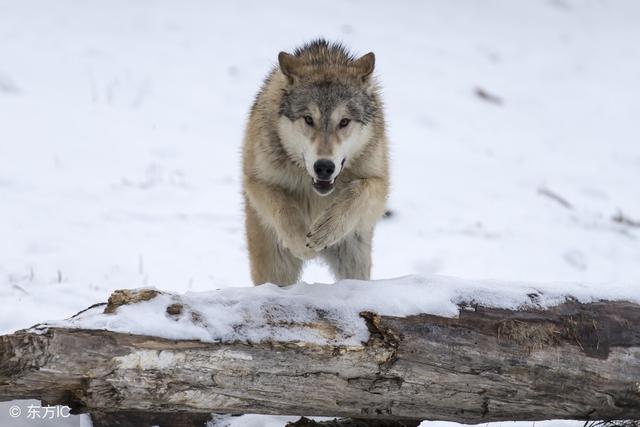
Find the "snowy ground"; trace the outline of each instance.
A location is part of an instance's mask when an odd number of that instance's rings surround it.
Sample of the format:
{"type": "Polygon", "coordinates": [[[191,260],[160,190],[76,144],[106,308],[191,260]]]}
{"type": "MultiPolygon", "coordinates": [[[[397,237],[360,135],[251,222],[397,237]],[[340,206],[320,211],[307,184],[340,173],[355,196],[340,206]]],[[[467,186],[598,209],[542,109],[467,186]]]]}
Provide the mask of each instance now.
{"type": "MultiPolygon", "coordinates": [[[[61,1],[0,0],[0,334],[48,319],[63,318],[107,297],[113,289],[148,285],[174,292],[249,285],[249,276],[241,210],[239,148],[249,104],[278,53],[319,35],[343,41],[361,54],[373,49],[377,56],[377,72],[383,83],[392,149],[393,184],[390,206],[395,215],[380,224],[375,241],[374,278],[388,278],[414,273],[551,282],[563,281],[625,284],[636,293],[640,286],[640,227],[613,221],[620,213],[630,221],[640,221],[640,3],[633,1],[454,1],[404,2],[332,1],[304,3],[268,2],[61,1]],[[499,104],[476,95],[478,89],[500,98],[499,104]]],[[[314,264],[304,274],[307,281],[331,281],[326,269],[314,264]]]]}

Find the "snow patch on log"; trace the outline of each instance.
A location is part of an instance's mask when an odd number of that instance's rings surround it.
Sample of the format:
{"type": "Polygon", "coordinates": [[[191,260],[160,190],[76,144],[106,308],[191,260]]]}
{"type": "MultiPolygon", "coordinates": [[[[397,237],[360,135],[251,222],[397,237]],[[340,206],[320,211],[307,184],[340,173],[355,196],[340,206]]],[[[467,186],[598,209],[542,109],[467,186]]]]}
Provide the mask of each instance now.
{"type": "MultiPolygon", "coordinates": [[[[408,276],[395,279],[371,281],[344,280],[334,284],[299,284],[287,287],[280,287],[270,284],[248,288],[227,288],[215,291],[177,295],[150,289],[116,291],[107,304],[96,305],[65,321],[55,321],[35,326],[31,331],[44,331],[51,327],[98,329],[179,340],[199,340],[205,342],[278,342],[296,345],[331,345],[358,349],[369,337],[369,331],[361,313],[370,312],[380,315],[402,317],[424,313],[445,317],[457,317],[460,310],[473,310],[476,305],[514,310],[533,308],[543,309],[558,305],[570,299],[585,303],[601,300],[623,300],[640,303],[640,296],[629,287],[591,286],[580,284],[547,285],[524,283],[465,280],[439,276],[408,276]]],[[[150,367],[176,363],[172,355],[154,352],[133,354],[121,363],[150,367]]],[[[224,354],[219,357],[245,357],[241,355],[224,354]]]]}

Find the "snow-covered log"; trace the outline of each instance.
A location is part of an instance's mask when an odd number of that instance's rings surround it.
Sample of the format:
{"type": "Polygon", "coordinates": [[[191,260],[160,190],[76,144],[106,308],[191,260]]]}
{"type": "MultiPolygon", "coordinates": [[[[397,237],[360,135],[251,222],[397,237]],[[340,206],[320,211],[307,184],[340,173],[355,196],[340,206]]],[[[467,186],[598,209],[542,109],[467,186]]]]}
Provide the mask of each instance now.
{"type": "Polygon", "coordinates": [[[171,414],[245,413],[347,417],[383,420],[437,419],[471,423],[505,420],[579,419],[640,419],[640,308],[638,295],[625,295],[625,288],[568,286],[564,295],[553,293],[550,287],[503,283],[472,282],[434,277],[410,277],[373,282],[344,281],[334,285],[301,284],[283,289],[270,285],[253,288],[232,288],[211,292],[174,295],[151,289],[116,291],[106,304],[98,304],[65,321],[52,322],[0,337],[0,400],[36,398],[108,417],[116,413],[171,414]]]}

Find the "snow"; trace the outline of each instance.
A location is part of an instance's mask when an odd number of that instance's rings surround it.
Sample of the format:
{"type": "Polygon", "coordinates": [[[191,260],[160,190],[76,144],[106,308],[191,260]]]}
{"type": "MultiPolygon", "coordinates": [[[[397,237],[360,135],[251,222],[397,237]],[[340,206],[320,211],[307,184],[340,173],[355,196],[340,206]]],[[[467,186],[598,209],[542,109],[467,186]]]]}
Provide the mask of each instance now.
{"type": "MultiPolygon", "coordinates": [[[[153,286],[172,293],[201,292],[250,284],[240,197],[240,143],[250,102],[278,54],[318,35],[341,40],[361,54],[373,50],[377,56],[377,72],[383,84],[392,154],[391,218],[381,221],[374,240],[373,277],[379,279],[415,274],[555,283],[560,294],[565,282],[618,284],[616,292],[635,296],[640,288],[640,228],[612,220],[620,212],[631,220],[640,221],[640,99],[640,3],[633,1],[534,0],[522,3],[505,0],[439,0],[401,4],[355,0],[304,3],[266,2],[72,1],[0,0],[0,303],[0,333],[9,333],[47,319],[62,319],[98,301],[104,301],[114,289],[153,286]],[[499,105],[475,95],[478,88],[503,100],[499,105]]],[[[325,267],[312,263],[302,278],[308,282],[331,282],[325,267]]]]}
{"type": "MultiPolygon", "coordinates": [[[[238,417],[236,416],[216,416],[214,419],[215,422],[208,423],[207,427],[280,427],[284,426],[289,422],[296,422],[301,417],[273,416],[252,414],[238,417]]],[[[308,417],[317,421],[331,420],[334,418],[318,417],[308,417]]]]}
{"type": "MultiPolygon", "coordinates": [[[[345,280],[332,284],[299,284],[287,287],[266,284],[256,288],[230,288],[207,292],[190,292],[184,295],[160,294],[149,300],[118,307],[115,313],[104,314],[104,306],[95,307],[65,321],[52,321],[36,327],[34,331],[44,331],[53,326],[89,329],[102,329],[118,332],[157,336],[169,339],[193,339],[208,342],[255,342],[271,341],[352,347],[359,347],[369,339],[369,333],[361,312],[368,311],[387,316],[406,316],[424,313],[448,317],[457,317],[462,303],[477,304],[487,307],[511,309],[548,308],[566,301],[568,297],[586,303],[601,300],[626,300],[640,303],[640,291],[622,288],[573,284],[551,285],[488,281],[472,281],[440,276],[407,276],[402,278],[372,281],[345,280]],[[326,330],[315,326],[326,320],[335,326],[336,333],[327,334],[326,330]],[[179,316],[167,314],[167,307],[179,303],[183,308],[179,316]]],[[[158,367],[167,366],[176,361],[160,359],[156,352],[143,353],[121,361],[126,366],[158,367]]],[[[244,353],[233,356],[225,353],[225,357],[248,357],[244,353]]]]}

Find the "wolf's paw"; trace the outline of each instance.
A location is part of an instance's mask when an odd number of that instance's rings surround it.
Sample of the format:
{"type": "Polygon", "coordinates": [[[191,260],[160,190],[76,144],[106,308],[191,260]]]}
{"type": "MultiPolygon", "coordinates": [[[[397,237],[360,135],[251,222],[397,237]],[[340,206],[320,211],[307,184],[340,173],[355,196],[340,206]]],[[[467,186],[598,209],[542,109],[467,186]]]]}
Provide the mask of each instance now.
{"type": "Polygon", "coordinates": [[[334,244],[337,240],[335,236],[337,230],[332,217],[325,217],[323,216],[313,223],[309,232],[306,237],[306,247],[315,251],[319,252],[334,244]]]}

